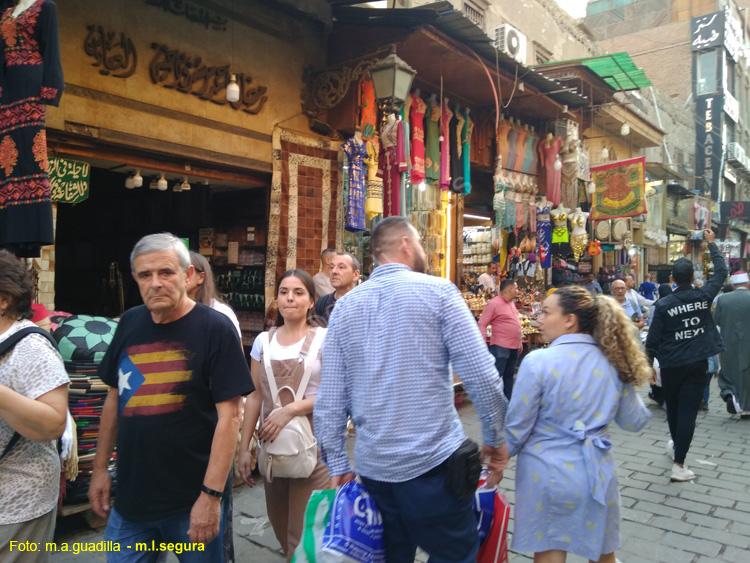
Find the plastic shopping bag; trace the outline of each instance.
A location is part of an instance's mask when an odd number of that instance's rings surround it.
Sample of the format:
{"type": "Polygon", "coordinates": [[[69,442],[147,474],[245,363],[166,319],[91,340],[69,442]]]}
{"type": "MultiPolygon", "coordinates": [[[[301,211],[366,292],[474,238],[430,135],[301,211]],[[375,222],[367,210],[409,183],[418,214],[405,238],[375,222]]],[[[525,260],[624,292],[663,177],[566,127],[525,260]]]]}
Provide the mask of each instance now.
{"type": "Polygon", "coordinates": [[[317,490],[312,493],[305,512],[303,530],[301,540],[291,559],[292,563],[385,563],[382,517],[374,502],[361,483],[352,481],[337,489],[317,490]]]}
{"type": "Polygon", "coordinates": [[[501,493],[495,488],[484,488],[484,480],[481,480],[475,495],[474,510],[477,516],[479,538],[480,536],[480,548],[477,558],[477,563],[507,563],[508,556],[507,532],[510,519],[510,505],[501,493]]]}
{"type": "Polygon", "coordinates": [[[291,559],[291,563],[324,563],[330,561],[322,555],[323,534],[329,522],[331,511],[336,495],[335,489],[313,491],[305,511],[302,536],[300,542],[291,559]]]}
{"type": "Polygon", "coordinates": [[[345,484],[338,489],[328,524],[323,535],[323,552],[332,555],[333,559],[325,559],[339,563],[385,563],[385,554],[383,537],[384,531],[382,517],[372,498],[361,483],[355,480],[345,484]]]}

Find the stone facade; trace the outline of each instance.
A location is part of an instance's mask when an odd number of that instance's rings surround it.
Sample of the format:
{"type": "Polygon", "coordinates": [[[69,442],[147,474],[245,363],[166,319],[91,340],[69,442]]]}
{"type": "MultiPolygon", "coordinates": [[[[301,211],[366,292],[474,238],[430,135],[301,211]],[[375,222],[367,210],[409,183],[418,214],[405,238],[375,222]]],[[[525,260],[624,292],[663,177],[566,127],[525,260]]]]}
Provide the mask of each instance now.
{"type": "MultiPolygon", "coordinates": [[[[49,109],[47,119],[51,152],[65,156],[67,145],[59,139],[82,139],[96,146],[121,147],[157,155],[166,155],[177,161],[196,162],[231,170],[235,177],[242,179],[244,170],[252,174],[272,172],[272,132],[278,124],[305,131],[309,122],[302,112],[303,71],[306,66],[324,67],[326,27],[330,24],[330,6],[324,0],[280,1],[277,9],[259,0],[243,2],[216,0],[206,12],[181,11],[176,4],[142,0],[110,0],[103,5],[97,0],[58,3],[61,56],[66,83],[60,107],[49,109]],[[239,73],[244,96],[236,109],[225,102],[226,66],[230,73],[239,73]],[[112,63],[117,54],[125,57],[124,69],[112,63]],[[207,14],[202,21],[194,21],[197,14],[207,14]]],[[[54,309],[55,268],[54,247],[48,247],[34,264],[39,274],[39,301],[54,309]]]]}

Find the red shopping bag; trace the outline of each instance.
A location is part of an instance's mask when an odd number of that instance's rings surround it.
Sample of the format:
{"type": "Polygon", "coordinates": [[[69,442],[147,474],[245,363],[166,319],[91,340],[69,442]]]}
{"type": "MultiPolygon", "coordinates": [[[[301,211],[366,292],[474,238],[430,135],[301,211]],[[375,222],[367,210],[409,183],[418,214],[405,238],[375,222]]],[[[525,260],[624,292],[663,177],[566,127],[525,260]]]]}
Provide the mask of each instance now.
{"type": "Polygon", "coordinates": [[[477,563],[508,563],[508,556],[507,534],[510,518],[510,505],[502,494],[496,489],[484,489],[481,481],[475,497],[475,510],[478,514],[479,530],[481,543],[477,558],[477,563]]]}

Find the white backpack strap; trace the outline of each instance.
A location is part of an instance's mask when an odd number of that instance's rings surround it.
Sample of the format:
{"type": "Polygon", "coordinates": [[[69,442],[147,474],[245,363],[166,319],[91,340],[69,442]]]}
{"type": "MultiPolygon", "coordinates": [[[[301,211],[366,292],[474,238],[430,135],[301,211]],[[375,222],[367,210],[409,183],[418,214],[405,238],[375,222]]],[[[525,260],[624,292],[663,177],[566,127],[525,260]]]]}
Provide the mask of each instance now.
{"type": "Polygon", "coordinates": [[[267,331],[260,334],[258,338],[261,338],[262,352],[265,373],[271,394],[271,397],[274,407],[279,407],[279,393],[272,367],[270,346],[271,338],[272,338],[267,331]]]}
{"type": "Polygon", "coordinates": [[[314,327],[316,333],[305,357],[305,372],[295,395],[295,400],[299,401],[303,399],[311,377],[313,368],[318,358],[319,352],[322,345],[323,338],[320,334],[323,332],[314,327]]]}

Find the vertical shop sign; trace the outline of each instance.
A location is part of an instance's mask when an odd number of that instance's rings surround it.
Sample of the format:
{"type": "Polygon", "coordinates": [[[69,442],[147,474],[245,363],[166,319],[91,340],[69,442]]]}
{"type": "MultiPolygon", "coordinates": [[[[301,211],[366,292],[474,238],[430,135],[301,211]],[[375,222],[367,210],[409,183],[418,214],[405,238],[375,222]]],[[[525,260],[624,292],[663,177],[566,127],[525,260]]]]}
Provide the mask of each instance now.
{"type": "Polygon", "coordinates": [[[693,51],[699,51],[716,47],[723,45],[724,41],[725,19],[723,11],[715,13],[693,18],[691,24],[691,39],[693,51]]]}
{"type": "Polygon", "coordinates": [[[713,200],[718,200],[719,188],[721,183],[723,156],[724,149],[721,129],[724,99],[719,95],[705,95],[696,98],[696,186],[698,190],[705,194],[710,194],[713,200]]]}
{"type": "Polygon", "coordinates": [[[71,204],[75,204],[80,203],[88,199],[89,192],[90,167],[89,163],[61,158],[57,157],[49,158],[49,177],[51,188],[51,200],[55,202],[71,204]]]}

